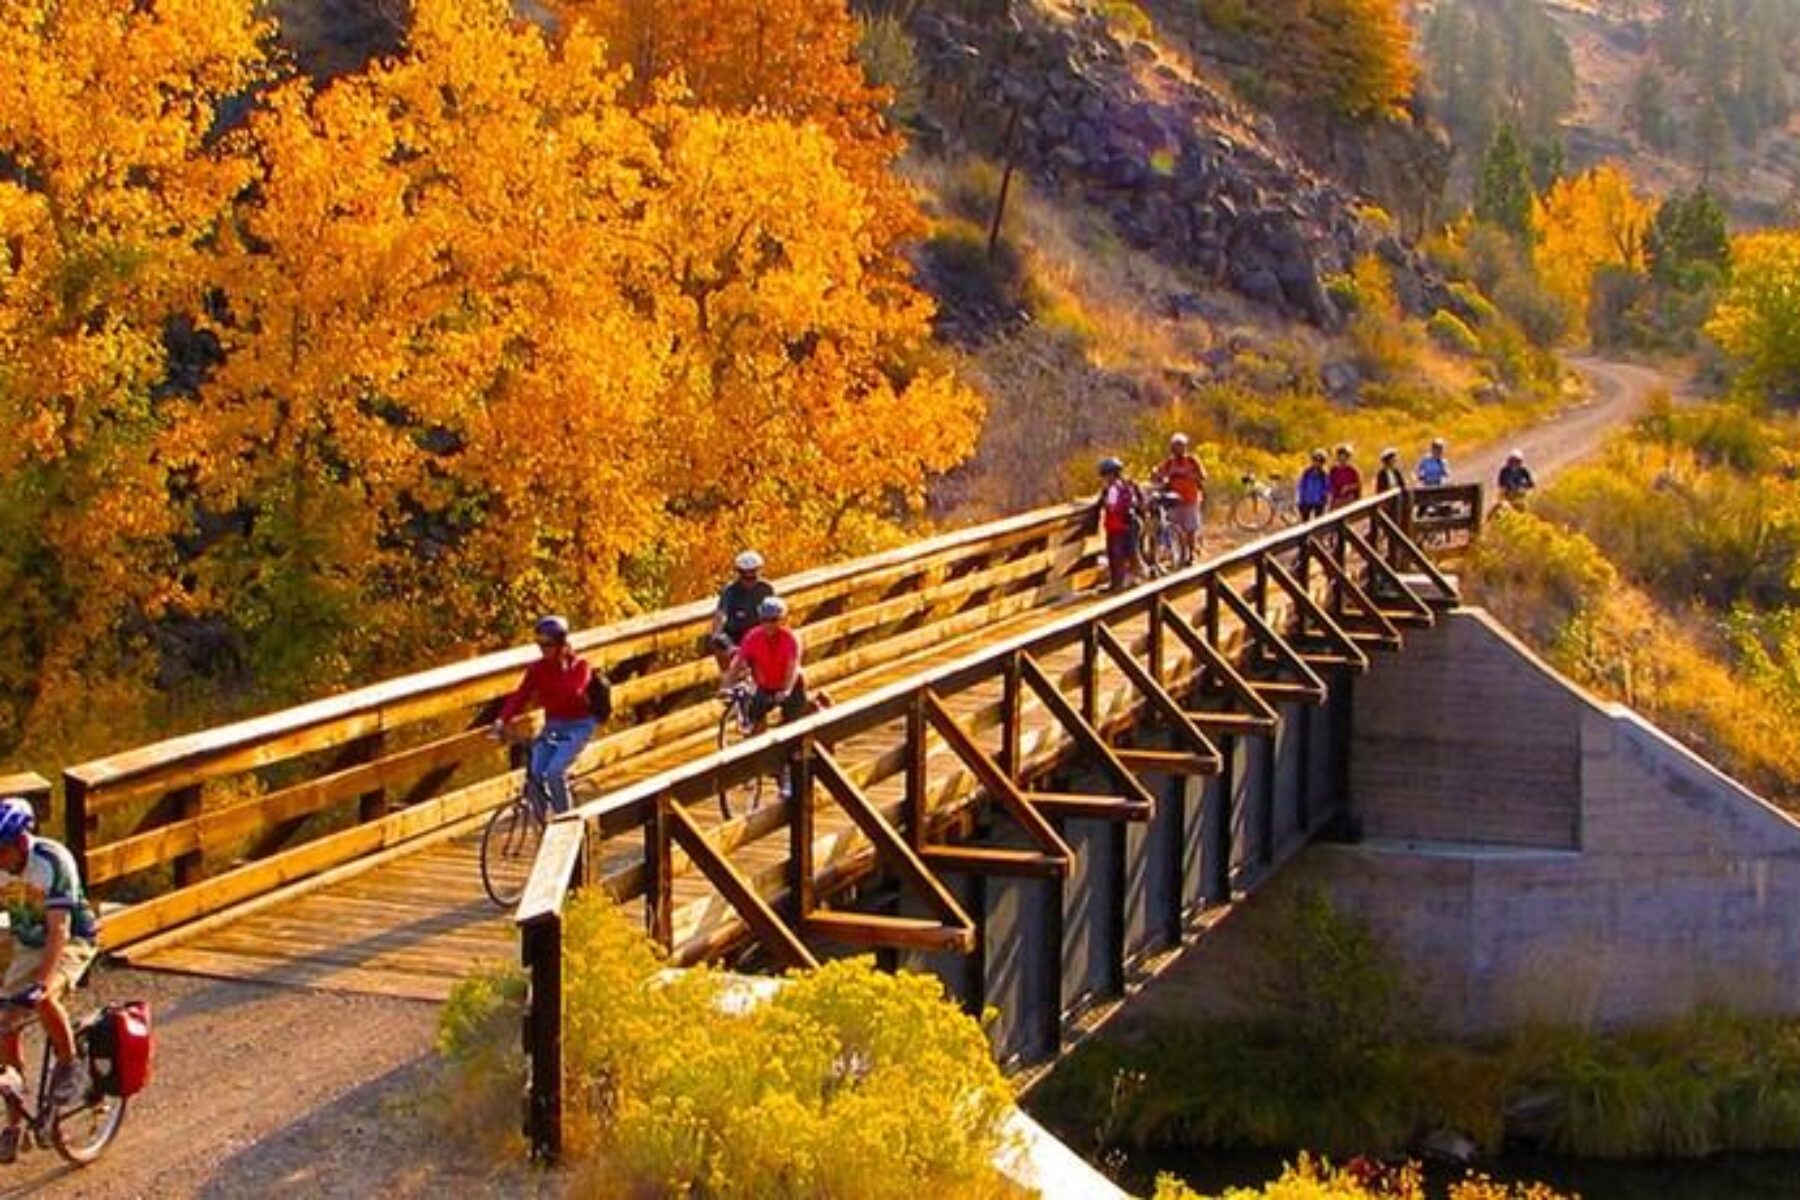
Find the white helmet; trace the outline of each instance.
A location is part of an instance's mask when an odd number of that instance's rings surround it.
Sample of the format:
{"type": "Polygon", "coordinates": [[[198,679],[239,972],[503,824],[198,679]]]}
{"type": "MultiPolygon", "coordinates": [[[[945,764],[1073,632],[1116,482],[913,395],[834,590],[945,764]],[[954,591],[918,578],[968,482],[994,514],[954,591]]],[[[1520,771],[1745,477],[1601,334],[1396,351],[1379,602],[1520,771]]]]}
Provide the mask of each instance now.
{"type": "Polygon", "coordinates": [[[1513,448],[1508,455],[1508,461],[1524,462],[1524,452],[1518,448],[1513,448]]]}
{"type": "Polygon", "coordinates": [[[784,600],[776,596],[770,596],[763,599],[758,606],[758,615],[761,620],[775,620],[787,616],[788,606],[784,600]]]}
{"type": "Polygon", "coordinates": [[[753,550],[745,550],[737,555],[734,562],[735,569],[741,572],[752,572],[761,570],[764,565],[764,559],[759,553],[753,550]]]}
{"type": "Polygon", "coordinates": [[[1176,432],[1169,438],[1171,446],[1176,447],[1187,447],[1190,443],[1189,437],[1184,433],[1176,432]]]}

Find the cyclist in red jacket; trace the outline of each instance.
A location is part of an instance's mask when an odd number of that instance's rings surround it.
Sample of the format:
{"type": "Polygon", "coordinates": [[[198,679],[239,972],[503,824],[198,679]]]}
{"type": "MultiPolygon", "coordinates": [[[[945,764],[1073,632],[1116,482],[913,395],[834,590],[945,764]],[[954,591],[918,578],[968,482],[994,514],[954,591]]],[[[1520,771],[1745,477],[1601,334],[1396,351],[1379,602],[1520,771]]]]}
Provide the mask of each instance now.
{"type": "Polygon", "coordinates": [[[780,597],[770,596],[761,601],[758,609],[759,623],[743,637],[724,679],[724,687],[729,688],[748,673],[756,689],[749,702],[747,714],[752,723],[759,726],[771,711],[779,707],[785,721],[797,720],[810,711],[802,670],[802,650],[799,638],[787,625],[788,605],[780,597]]]}
{"type": "Polygon", "coordinates": [[[598,726],[588,693],[594,671],[568,644],[569,626],[564,617],[552,615],[541,618],[534,628],[542,658],[528,667],[518,687],[506,698],[492,732],[502,737],[509,723],[534,703],[541,705],[546,715],[543,729],[531,745],[527,771],[540,782],[554,813],[567,812],[571,803],[567,774],[598,726]]]}

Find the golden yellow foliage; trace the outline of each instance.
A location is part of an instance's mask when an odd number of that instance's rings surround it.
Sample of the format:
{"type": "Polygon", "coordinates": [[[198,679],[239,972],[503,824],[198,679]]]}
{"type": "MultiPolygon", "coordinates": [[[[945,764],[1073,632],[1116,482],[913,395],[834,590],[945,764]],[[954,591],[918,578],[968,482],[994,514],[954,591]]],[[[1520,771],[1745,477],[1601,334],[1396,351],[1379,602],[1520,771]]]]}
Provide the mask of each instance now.
{"type": "Polygon", "coordinates": [[[1655,203],[1634,191],[1630,177],[1621,165],[1609,162],[1576,175],[1557,180],[1547,192],[1533,200],[1532,224],[1533,232],[1532,252],[1537,272],[1545,287],[1565,302],[1574,321],[1584,326],[1595,271],[1609,265],[1642,272],[1646,266],[1645,241],[1655,216],[1655,203]]]}
{"type": "Polygon", "coordinates": [[[1782,230],[1743,235],[1732,240],[1732,277],[1705,330],[1734,362],[1737,384],[1747,396],[1788,406],[1800,403],[1800,231],[1782,230]]]}

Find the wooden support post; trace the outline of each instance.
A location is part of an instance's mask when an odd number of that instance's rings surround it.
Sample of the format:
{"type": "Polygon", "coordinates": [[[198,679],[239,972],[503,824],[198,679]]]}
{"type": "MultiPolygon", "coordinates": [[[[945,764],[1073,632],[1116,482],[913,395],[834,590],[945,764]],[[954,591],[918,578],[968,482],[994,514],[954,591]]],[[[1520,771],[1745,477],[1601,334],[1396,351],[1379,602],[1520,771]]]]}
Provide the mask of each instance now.
{"type": "Polygon", "coordinates": [[[1264,867],[1272,866],[1275,856],[1275,837],[1276,829],[1275,812],[1277,793],[1279,726],[1262,740],[1263,769],[1258,788],[1258,858],[1264,867]]]}
{"type": "Polygon", "coordinates": [[[1354,677],[1347,672],[1341,672],[1332,691],[1333,754],[1334,804],[1340,810],[1347,811],[1350,805],[1350,789],[1353,727],[1354,677]]]}
{"type": "Polygon", "coordinates": [[[63,778],[64,822],[64,840],[75,860],[84,883],[90,879],[88,848],[97,829],[97,818],[89,813],[87,800],[88,792],[87,782],[66,771],[63,778]]]}
{"type": "MultiPolygon", "coordinates": [[[[1044,881],[1041,887],[1046,903],[1046,908],[1041,951],[1045,956],[1047,975],[1046,987],[1047,1003],[1044,1010],[1044,1027],[1042,1033],[1049,1057],[1053,1059],[1060,1055],[1063,1033],[1063,1003],[1064,895],[1063,876],[1044,881]]],[[[1058,827],[1055,834],[1061,840],[1062,830],[1058,827]]]]}
{"type": "Polygon", "coordinates": [[[1129,933],[1127,921],[1128,850],[1129,828],[1118,822],[1100,830],[1100,836],[1106,839],[1106,852],[1113,884],[1102,899],[1106,905],[1108,925],[1113,933],[1112,944],[1107,948],[1106,967],[1106,988],[1111,995],[1123,996],[1126,983],[1126,962],[1129,933]]]}
{"type": "Polygon", "coordinates": [[[915,851],[928,843],[929,807],[927,766],[927,726],[924,695],[923,690],[911,699],[906,711],[904,755],[905,759],[904,782],[905,824],[908,838],[915,851]]]}
{"type": "Polygon", "coordinates": [[[998,763],[1009,778],[1017,781],[1021,764],[1022,704],[1021,654],[1015,653],[1008,658],[1004,671],[1001,707],[1001,742],[998,763]]]}
{"type": "MultiPolygon", "coordinates": [[[[192,819],[201,815],[203,803],[203,784],[196,783],[168,793],[153,807],[140,824],[139,829],[147,832],[151,827],[172,821],[192,819]]],[[[177,889],[199,882],[204,874],[205,854],[201,848],[181,855],[173,859],[173,881],[177,889]]]]}
{"type": "Polygon", "coordinates": [[[1185,899],[1186,883],[1186,836],[1189,817],[1188,803],[1189,783],[1187,778],[1178,776],[1170,779],[1167,784],[1172,796],[1166,815],[1168,826],[1166,852],[1170,860],[1166,866],[1170,880],[1168,904],[1165,916],[1172,946],[1181,943],[1186,911],[1185,899]]]}
{"type": "Polygon", "coordinates": [[[980,1020],[985,1008],[986,990],[987,884],[985,875],[975,874],[968,877],[965,884],[967,891],[964,903],[965,910],[972,914],[975,927],[975,943],[966,958],[960,999],[965,1013],[980,1020]]]}
{"type": "Polygon", "coordinates": [[[1167,607],[1166,601],[1160,598],[1150,608],[1148,615],[1148,669],[1153,680],[1160,685],[1165,684],[1164,614],[1167,607]]]}
{"type": "Polygon", "coordinates": [[[1222,770],[1217,783],[1214,820],[1211,832],[1211,872],[1207,881],[1205,900],[1212,904],[1229,904],[1232,896],[1231,861],[1233,850],[1233,794],[1235,790],[1236,737],[1225,737],[1220,743],[1222,770]]]}
{"type": "Polygon", "coordinates": [[[802,926],[815,907],[814,836],[814,816],[812,804],[812,743],[808,737],[797,747],[789,762],[790,802],[789,831],[790,837],[789,884],[791,919],[797,927],[802,926]]]}
{"type": "Polygon", "coordinates": [[[1098,723],[1098,684],[1099,662],[1098,622],[1091,622],[1083,629],[1082,642],[1081,692],[1081,715],[1090,727],[1098,723]]]}
{"type": "Polygon", "coordinates": [[[546,1162],[558,1161],[563,1151],[564,1065],[563,1042],[562,914],[559,910],[543,914],[521,929],[523,964],[529,977],[530,1001],[524,1013],[524,1035],[529,1061],[527,1130],[534,1157],[546,1162]]]}
{"type": "Polygon", "coordinates": [[[1311,816],[1311,794],[1313,739],[1313,707],[1309,705],[1299,705],[1294,716],[1297,726],[1298,748],[1296,756],[1299,764],[1296,794],[1297,824],[1302,834],[1310,833],[1312,823],[1311,816]]]}
{"type": "Polygon", "coordinates": [[[666,794],[658,797],[646,820],[644,857],[648,876],[645,897],[645,908],[647,932],[653,941],[666,951],[672,950],[673,883],[672,840],[669,809],[673,801],[666,794]]]}
{"type": "MultiPolygon", "coordinates": [[[[381,758],[385,751],[386,736],[384,732],[378,731],[352,742],[346,749],[345,765],[373,762],[381,758]]],[[[384,786],[361,794],[358,798],[358,822],[363,823],[380,819],[388,813],[388,792],[384,786]]]]}

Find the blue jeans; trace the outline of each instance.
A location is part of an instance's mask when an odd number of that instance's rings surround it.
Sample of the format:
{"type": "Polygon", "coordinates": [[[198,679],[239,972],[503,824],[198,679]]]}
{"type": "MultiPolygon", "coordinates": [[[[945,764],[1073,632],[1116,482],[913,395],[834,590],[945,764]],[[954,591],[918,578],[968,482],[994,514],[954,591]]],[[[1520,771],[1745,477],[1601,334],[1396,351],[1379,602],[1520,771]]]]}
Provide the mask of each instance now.
{"type": "Polygon", "coordinates": [[[572,805],[567,773],[595,731],[597,723],[592,717],[577,719],[549,719],[531,746],[528,764],[528,773],[540,781],[545,796],[553,813],[567,812],[572,805]]]}

